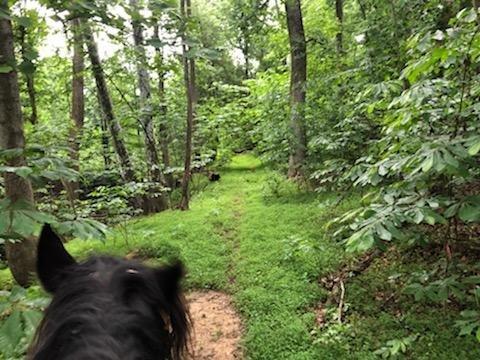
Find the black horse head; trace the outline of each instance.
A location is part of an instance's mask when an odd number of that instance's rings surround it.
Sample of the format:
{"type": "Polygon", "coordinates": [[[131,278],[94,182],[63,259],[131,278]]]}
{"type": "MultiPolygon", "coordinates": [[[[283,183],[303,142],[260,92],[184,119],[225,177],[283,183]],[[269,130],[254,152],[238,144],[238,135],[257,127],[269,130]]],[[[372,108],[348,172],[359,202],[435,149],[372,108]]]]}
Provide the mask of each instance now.
{"type": "Polygon", "coordinates": [[[180,287],[180,281],[183,275],[183,266],[179,263],[171,266],[156,268],[149,268],[139,263],[110,257],[95,257],[78,264],[65,249],[62,242],[49,225],[45,225],[40,236],[37,257],[37,266],[38,276],[45,289],[52,294],[53,298],[38,329],[28,357],[33,360],[79,359],[112,360],[146,360],[179,359],[186,349],[189,330],[189,317],[184,305],[180,287]]]}

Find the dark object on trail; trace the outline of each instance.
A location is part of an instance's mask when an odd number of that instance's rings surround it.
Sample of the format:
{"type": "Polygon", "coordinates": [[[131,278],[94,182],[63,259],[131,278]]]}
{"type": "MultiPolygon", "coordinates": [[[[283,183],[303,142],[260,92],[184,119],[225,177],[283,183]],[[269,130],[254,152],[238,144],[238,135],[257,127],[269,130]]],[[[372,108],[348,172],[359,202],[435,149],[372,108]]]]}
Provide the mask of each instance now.
{"type": "Polygon", "coordinates": [[[219,173],[213,172],[209,172],[208,177],[210,179],[208,180],[212,182],[219,181],[221,177],[219,173]]]}
{"type": "Polygon", "coordinates": [[[175,188],[180,188],[182,184],[182,179],[176,179],[175,182],[175,188]]]}
{"type": "Polygon", "coordinates": [[[151,268],[136,262],[110,257],[93,257],[82,263],[77,263],[65,249],[62,242],[49,225],[45,225],[40,236],[37,254],[37,270],[40,281],[46,290],[53,294],[53,300],[46,310],[27,358],[31,360],[82,359],[128,360],[133,359],[157,360],[182,358],[187,346],[190,325],[189,316],[184,304],[179,282],[183,275],[183,266],[179,263],[167,267],[151,268]]]}

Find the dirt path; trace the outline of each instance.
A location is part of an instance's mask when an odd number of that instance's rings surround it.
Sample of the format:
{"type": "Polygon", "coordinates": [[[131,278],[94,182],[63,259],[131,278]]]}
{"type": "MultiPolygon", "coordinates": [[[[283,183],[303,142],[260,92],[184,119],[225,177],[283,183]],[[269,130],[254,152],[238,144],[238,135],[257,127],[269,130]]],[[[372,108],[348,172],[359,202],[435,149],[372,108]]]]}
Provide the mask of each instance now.
{"type": "Polygon", "coordinates": [[[232,305],[230,297],[224,293],[213,291],[206,292],[193,292],[188,295],[187,299],[193,323],[193,338],[192,345],[193,355],[188,359],[203,360],[225,360],[242,359],[242,354],[240,346],[240,342],[242,334],[242,329],[241,320],[232,305]]]}

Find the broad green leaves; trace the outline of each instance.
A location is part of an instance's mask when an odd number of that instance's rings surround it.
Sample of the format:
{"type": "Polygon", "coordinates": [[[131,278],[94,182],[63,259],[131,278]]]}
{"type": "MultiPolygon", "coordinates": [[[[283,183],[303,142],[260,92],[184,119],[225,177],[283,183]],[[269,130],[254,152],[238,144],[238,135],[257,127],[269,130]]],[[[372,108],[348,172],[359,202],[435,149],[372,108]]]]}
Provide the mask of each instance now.
{"type": "Polygon", "coordinates": [[[42,317],[42,311],[48,303],[49,299],[45,297],[38,287],[33,287],[28,290],[16,286],[10,291],[2,291],[0,295],[0,354],[7,358],[16,358],[20,357],[24,354],[32,339],[36,329],[42,317]]]}
{"type": "Polygon", "coordinates": [[[480,136],[474,136],[468,139],[467,138],[466,144],[468,147],[468,151],[469,155],[473,156],[477,155],[480,151],[480,136]]]}
{"type": "Polygon", "coordinates": [[[374,352],[377,356],[378,355],[383,358],[396,358],[403,354],[407,353],[409,347],[419,338],[419,334],[415,334],[404,338],[398,339],[389,340],[384,346],[374,352]]]}
{"type": "Polygon", "coordinates": [[[354,185],[380,187],[377,194],[366,198],[361,210],[348,213],[344,217],[334,220],[341,226],[336,235],[345,237],[348,250],[364,251],[375,246],[383,247],[394,241],[425,241],[419,233],[418,225],[451,227],[451,223],[471,224],[480,222],[480,198],[468,191],[478,177],[478,155],[480,151],[480,129],[478,121],[478,88],[470,92],[469,87],[474,86],[472,69],[466,68],[473,60],[478,66],[480,44],[477,33],[477,13],[472,9],[461,11],[452,23],[452,27],[444,30],[433,29],[413,35],[409,43],[411,58],[398,80],[408,80],[408,85],[401,91],[384,83],[368,87],[356,100],[364,102],[363,107],[368,115],[378,114],[382,117],[376,121],[382,124],[382,135],[376,143],[368,148],[369,153],[357,159],[355,165],[341,178],[352,180],[354,185]]]}

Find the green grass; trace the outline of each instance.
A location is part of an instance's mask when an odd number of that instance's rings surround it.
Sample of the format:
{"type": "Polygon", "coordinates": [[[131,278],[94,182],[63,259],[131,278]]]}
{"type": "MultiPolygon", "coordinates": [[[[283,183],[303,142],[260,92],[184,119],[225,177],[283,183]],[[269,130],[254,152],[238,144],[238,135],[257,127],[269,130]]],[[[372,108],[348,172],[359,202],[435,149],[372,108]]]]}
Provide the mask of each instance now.
{"type": "Polygon", "coordinates": [[[14,279],[13,281],[12,275],[9,269],[7,268],[5,269],[1,269],[0,272],[0,290],[7,290],[11,289],[14,284],[14,279]]]}
{"type": "MultiPolygon", "coordinates": [[[[471,337],[457,337],[457,330],[452,325],[459,312],[453,309],[416,304],[410,298],[400,294],[403,282],[410,272],[423,266],[420,259],[405,260],[397,254],[377,259],[364,273],[346,282],[345,324],[340,325],[332,321],[322,328],[316,326],[314,308],[327,299],[327,292],[318,285],[318,279],[337,270],[355,257],[345,254],[341,244],[336,243],[324,229],[324,224],[358,202],[358,196],[352,195],[336,206],[334,194],[319,195],[303,191],[262,165],[258,159],[250,155],[242,155],[234,158],[231,164],[223,170],[220,182],[210,184],[205,191],[194,197],[190,212],[167,211],[160,214],[131,221],[127,226],[117,228],[107,242],[89,241],[71,241],[67,248],[77,257],[85,257],[92,253],[107,253],[121,256],[132,253],[153,263],[163,263],[179,256],[189,269],[184,285],[189,289],[219,289],[232,294],[235,304],[243,319],[245,328],[243,344],[247,358],[257,360],[300,359],[375,359],[373,352],[393,339],[401,339],[413,334],[420,334],[402,358],[413,359],[480,359],[480,345],[471,337]],[[397,298],[391,305],[382,308],[382,296],[388,296],[392,291],[397,298]]],[[[7,288],[11,281],[8,271],[1,270],[0,285],[7,288]]],[[[337,303],[326,306],[330,315],[336,311],[337,303]]]]}

